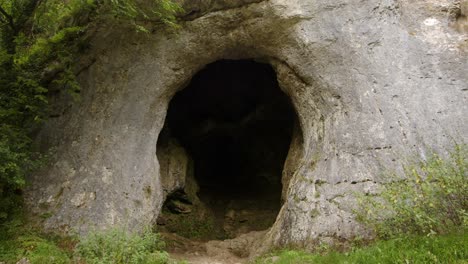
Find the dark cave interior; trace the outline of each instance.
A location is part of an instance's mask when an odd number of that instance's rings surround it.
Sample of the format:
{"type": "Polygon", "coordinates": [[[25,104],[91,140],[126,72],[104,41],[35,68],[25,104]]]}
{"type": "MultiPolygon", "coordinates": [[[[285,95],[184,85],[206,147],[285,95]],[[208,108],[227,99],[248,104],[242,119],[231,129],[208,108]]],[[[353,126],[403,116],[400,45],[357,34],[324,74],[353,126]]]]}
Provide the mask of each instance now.
{"type": "MultiPolygon", "coordinates": [[[[280,207],[282,186],[281,181],[283,166],[287,156],[296,120],[296,114],[288,96],[282,92],[278,84],[275,71],[269,64],[259,63],[252,60],[221,60],[208,65],[194,76],[189,85],[174,96],[169,105],[164,132],[177,140],[187,152],[194,164],[193,175],[199,188],[196,195],[207,210],[211,211],[217,225],[224,228],[220,231],[226,237],[232,237],[243,232],[266,229],[274,222],[280,207]],[[245,216],[229,221],[225,218],[242,214],[246,215],[250,212],[258,216],[252,217],[245,216]],[[235,222],[233,227],[225,222],[235,222]]],[[[179,195],[169,195],[166,201],[166,206],[173,199],[178,199],[179,195]]],[[[177,232],[176,227],[169,231],[177,232]]],[[[178,190],[178,194],[183,193],[183,190],[178,190]]]]}

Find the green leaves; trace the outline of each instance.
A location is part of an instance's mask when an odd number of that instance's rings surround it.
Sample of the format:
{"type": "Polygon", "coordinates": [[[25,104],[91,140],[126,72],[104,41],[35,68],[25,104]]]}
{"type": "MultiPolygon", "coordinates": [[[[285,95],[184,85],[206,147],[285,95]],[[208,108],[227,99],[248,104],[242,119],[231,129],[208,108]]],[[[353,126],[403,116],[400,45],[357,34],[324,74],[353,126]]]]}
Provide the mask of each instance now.
{"type": "Polygon", "coordinates": [[[113,19],[124,21],[134,26],[137,31],[142,32],[149,33],[148,23],[161,23],[172,28],[178,28],[177,19],[177,14],[181,13],[183,10],[180,5],[170,0],[155,0],[144,2],[144,4],[135,0],[104,0],[99,2],[97,11],[101,16],[106,17],[110,14],[113,19]]]}
{"type": "Polygon", "coordinates": [[[172,27],[175,28],[180,27],[177,23],[177,19],[176,15],[183,12],[183,9],[177,4],[170,0],[155,0],[155,6],[152,11],[154,15],[155,16],[159,18],[163,23],[172,27]]]}
{"type": "Polygon", "coordinates": [[[159,235],[148,229],[141,235],[120,229],[112,229],[112,230],[101,232],[92,232],[77,245],[77,253],[86,263],[95,264],[123,264],[125,263],[132,264],[161,263],[159,264],[169,263],[169,258],[168,254],[162,251],[164,244],[159,235]]]}
{"type": "MultiPolygon", "coordinates": [[[[60,65],[60,69],[56,75],[68,80],[61,80],[64,88],[69,82],[71,87],[76,83],[74,75],[70,75],[66,70],[70,70],[78,50],[74,41],[79,38],[83,31],[80,27],[67,27],[60,29],[56,26],[61,24],[59,20],[54,21],[54,26],[47,27],[42,19],[52,13],[59,16],[55,19],[62,19],[57,8],[48,10],[38,8],[39,0],[12,0],[10,1],[0,1],[0,7],[12,18],[13,26],[0,28],[0,180],[0,212],[3,216],[8,215],[9,210],[15,207],[14,202],[18,200],[18,194],[25,184],[25,175],[38,168],[42,160],[40,155],[32,150],[32,140],[30,136],[39,126],[48,114],[48,87],[55,77],[47,79],[45,71],[53,65],[60,65]],[[60,74],[65,71],[66,75],[60,74]]],[[[44,2],[49,8],[54,0],[44,2]]]]}
{"type": "Polygon", "coordinates": [[[379,198],[364,196],[359,197],[360,208],[357,212],[358,219],[374,228],[378,236],[384,238],[394,237],[403,234],[410,234],[431,235],[448,233],[458,229],[466,230],[467,226],[468,195],[468,145],[457,145],[447,160],[435,154],[426,161],[422,161],[416,164],[406,166],[403,179],[395,175],[390,175],[392,181],[385,185],[379,198]]]}
{"type": "Polygon", "coordinates": [[[109,3],[111,7],[111,12],[116,16],[126,18],[134,19],[141,13],[142,13],[134,1],[124,0],[109,0],[109,3]]]}

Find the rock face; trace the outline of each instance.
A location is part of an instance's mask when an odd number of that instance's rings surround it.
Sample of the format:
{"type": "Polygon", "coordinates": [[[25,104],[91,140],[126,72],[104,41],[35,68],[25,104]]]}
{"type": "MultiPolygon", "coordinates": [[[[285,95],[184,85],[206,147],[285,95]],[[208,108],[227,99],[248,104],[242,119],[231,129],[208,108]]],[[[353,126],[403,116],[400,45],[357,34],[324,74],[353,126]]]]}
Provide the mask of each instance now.
{"type": "MultiPolygon", "coordinates": [[[[183,179],[161,179],[160,168],[156,154],[158,136],[163,126],[169,102],[176,92],[184,88],[193,75],[209,63],[222,59],[252,59],[271,64],[275,70],[281,88],[291,99],[298,115],[300,130],[294,135],[283,172],[283,205],[275,223],[262,239],[258,250],[290,244],[306,247],[316,241],[331,241],[365,234],[365,230],[355,222],[352,212],[354,192],[373,192],[384,180],[381,173],[386,170],[398,171],[406,157],[418,156],[423,159],[433,150],[444,154],[455,142],[468,141],[468,81],[467,2],[446,0],[368,0],[321,0],[213,1],[187,4],[182,28],[176,33],[156,28],[152,35],[134,34],[120,30],[103,29],[95,34],[90,53],[82,60],[90,62],[79,76],[83,89],[80,102],[71,103],[61,116],[50,120],[38,138],[42,145],[56,148],[53,165],[31,177],[27,200],[32,212],[51,212],[55,215],[44,222],[47,228],[84,233],[93,228],[104,228],[117,225],[138,229],[155,221],[165,198],[162,184],[175,188],[183,179]]],[[[187,158],[179,151],[172,159],[187,164],[187,158]]],[[[180,177],[180,173],[174,170],[167,174],[180,177]]]]}

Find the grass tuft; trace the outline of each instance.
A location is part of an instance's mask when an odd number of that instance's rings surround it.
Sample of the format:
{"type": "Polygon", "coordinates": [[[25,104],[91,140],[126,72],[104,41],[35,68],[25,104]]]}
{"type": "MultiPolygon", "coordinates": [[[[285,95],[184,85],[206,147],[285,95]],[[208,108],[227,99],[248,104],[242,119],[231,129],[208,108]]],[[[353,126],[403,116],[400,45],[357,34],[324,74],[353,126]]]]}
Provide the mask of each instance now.
{"type": "Polygon", "coordinates": [[[348,252],[342,253],[334,251],[323,254],[312,254],[301,251],[289,250],[281,251],[264,256],[254,261],[255,264],[265,264],[269,263],[282,264],[307,264],[311,263],[324,264],[335,264],[339,263],[358,264],[365,264],[374,263],[387,264],[408,263],[415,264],[422,263],[468,263],[468,239],[466,234],[462,233],[455,233],[455,234],[436,236],[424,236],[420,235],[400,237],[385,241],[379,241],[368,247],[363,247],[355,248],[348,252]]]}

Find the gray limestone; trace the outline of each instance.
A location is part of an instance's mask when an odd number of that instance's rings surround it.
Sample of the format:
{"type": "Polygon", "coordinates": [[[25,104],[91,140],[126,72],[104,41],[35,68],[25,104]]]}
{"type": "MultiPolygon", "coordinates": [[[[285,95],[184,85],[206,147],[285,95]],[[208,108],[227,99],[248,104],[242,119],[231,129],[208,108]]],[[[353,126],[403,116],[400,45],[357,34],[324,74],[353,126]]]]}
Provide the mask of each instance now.
{"type": "Polygon", "coordinates": [[[283,174],[283,205],[274,225],[260,241],[260,251],[276,246],[292,244],[307,247],[318,241],[331,242],[368,233],[353,218],[354,192],[375,192],[380,183],[386,180],[383,171],[400,171],[407,157],[426,158],[433,150],[445,154],[456,142],[468,142],[468,72],[467,1],[435,0],[404,1],[400,0],[284,0],[244,1],[188,1],[181,29],[176,33],[156,27],[152,34],[134,34],[130,31],[102,27],[93,35],[91,51],[82,59],[83,69],[78,77],[83,89],[80,102],[69,102],[63,115],[48,122],[38,139],[41,144],[56,149],[53,164],[29,178],[31,185],[27,193],[27,201],[32,212],[53,212],[44,224],[47,229],[84,233],[94,228],[101,229],[117,225],[137,230],[154,222],[160,211],[167,190],[183,184],[183,172],[175,170],[169,163],[176,162],[187,165],[187,158],[181,149],[167,150],[177,153],[159,163],[156,154],[157,142],[171,97],[188,83],[193,75],[207,64],[220,59],[240,59],[251,58],[271,64],[276,71],[280,86],[293,102],[300,124],[295,133],[283,174]],[[162,168],[171,179],[161,179],[162,168]]]}

